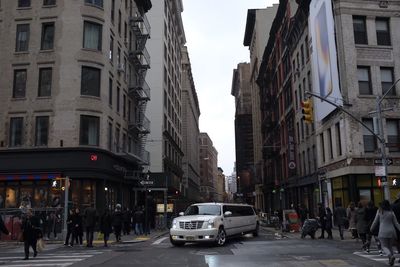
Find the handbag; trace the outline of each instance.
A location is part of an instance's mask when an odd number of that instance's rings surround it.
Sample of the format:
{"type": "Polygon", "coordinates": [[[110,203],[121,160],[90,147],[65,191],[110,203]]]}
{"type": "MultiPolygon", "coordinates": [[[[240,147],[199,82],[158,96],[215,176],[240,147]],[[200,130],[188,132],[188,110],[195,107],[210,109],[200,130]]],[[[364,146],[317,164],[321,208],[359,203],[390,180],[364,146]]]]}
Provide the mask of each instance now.
{"type": "Polygon", "coordinates": [[[38,238],[37,245],[37,249],[40,253],[41,252],[44,250],[45,246],[44,240],[41,238],[39,240],[38,238]]]}

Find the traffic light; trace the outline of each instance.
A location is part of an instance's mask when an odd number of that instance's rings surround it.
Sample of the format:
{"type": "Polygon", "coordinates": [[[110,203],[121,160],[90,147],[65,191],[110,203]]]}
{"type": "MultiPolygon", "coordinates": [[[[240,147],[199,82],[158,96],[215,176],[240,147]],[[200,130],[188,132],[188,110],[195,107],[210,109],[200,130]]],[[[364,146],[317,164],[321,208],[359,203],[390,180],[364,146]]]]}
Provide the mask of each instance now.
{"type": "Polygon", "coordinates": [[[57,178],[52,179],[51,184],[51,188],[54,190],[62,190],[63,186],[62,183],[62,179],[57,177],[57,178]]]}
{"type": "Polygon", "coordinates": [[[313,104],[311,98],[308,99],[301,102],[303,117],[303,118],[305,122],[310,124],[313,123],[313,104]]]}

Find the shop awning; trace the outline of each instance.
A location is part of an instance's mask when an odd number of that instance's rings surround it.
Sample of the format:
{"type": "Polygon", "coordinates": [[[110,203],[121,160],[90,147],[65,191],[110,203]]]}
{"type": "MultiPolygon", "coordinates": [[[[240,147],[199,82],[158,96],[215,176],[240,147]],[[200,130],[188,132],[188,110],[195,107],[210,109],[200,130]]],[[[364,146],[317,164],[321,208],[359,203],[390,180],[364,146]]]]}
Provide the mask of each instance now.
{"type": "Polygon", "coordinates": [[[5,175],[0,174],[0,181],[21,181],[40,180],[48,180],[56,178],[62,176],[59,174],[50,174],[46,173],[48,174],[3,174],[5,175]]]}

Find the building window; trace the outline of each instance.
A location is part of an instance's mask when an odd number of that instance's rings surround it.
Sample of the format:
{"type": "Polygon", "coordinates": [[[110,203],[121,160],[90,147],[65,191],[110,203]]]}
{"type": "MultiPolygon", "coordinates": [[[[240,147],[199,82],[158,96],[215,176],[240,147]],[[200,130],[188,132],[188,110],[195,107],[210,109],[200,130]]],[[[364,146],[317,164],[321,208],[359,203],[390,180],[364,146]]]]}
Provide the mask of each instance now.
{"type": "Polygon", "coordinates": [[[108,141],[107,146],[109,151],[112,151],[112,139],[113,141],[112,134],[112,123],[108,123],[108,141]]]}
{"type": "Polygon", "coordinates": [[[10,119],[10,125],[9,142],[9,146],[11,147],[15,147],[22,146],[23,140],[22,141],[23,125],[23,118],[21,117],[15,117],[10,119]]]}
{"type": "Polygon", "coordinates": [[[36,117],[35,137],[35,146],[46,146],[48,145],[48,141],[49,121],[49,117],[47,116],[40,116],[36,117]]]}
{"type": "Polygon", "coordinates": [[[29,38],[30,28],[29,24],[19,24],[17,25],[16,42],[16,52],[28,51],[29,45],[29,38]]]}
{"type": "Polygon", "coordinates": [[[377,44],[379,45],[391,46],[390,30],[389,23],[389,19],[385,18],[376,18],[376,24],[377,44]]]}
{"type": "Polygon", "coordinates": [[[355,44],[368,44],[366,26],[366,19],[365,17],[357,16],[353,16],[353,27],[355,44]]]}
{"type": "Polygon", "coordinates": [[[31,5],[31,1],[29,0],[18,0],[18,7],[30,7],[31,5]]]}
{"type": "Polygon", "coordinates": [[[307,35],[305,38],[305,45],[306,59],[308,60],[310,55],[309,52],[309,40],[307,35]]]}
{"type": "Polygon", "coordinates": [[[117,104],[116,111],[119,112],[120,110],[120,89],[121,88],[117,87],[117,104]]]}
{"type": "Polygon", "coordinates": [[[357,69],[358,80],[359,90],[359,94],[362,95],[371,95],[372,93],[372,91],[370,79],[370,69],[371,68],[367,67],[358,66],[357,69]]]}
{"type": "Polygon", "coordinates": [[[115,131],[116,147],[116,152],[119,153],[120,151],[120,128],[117,127],[115,131]]]}
{"type": "Polygon", "coordinates": [[[101,51],[102,47],[102,26],[101,24],[85,21],[84,24],[84,38],[83,47],[88,49],[92,49],[96,50],[101,51]]]}
{"type": "Polygon", "coordinates": [[[83,115],[81,115],[80,118],[80,145],[85,145],[98,146],[99,144],[99,117],[83,115]]]}
{"type": "Polygon", "coordinates": [[[304,47],[305,46],[301,45],[301,63],[302,67],[303,67],[305,63],[304,51],[304,47]]]}
{"type": "Polygon", "coordinates": [[[43,0],[43,6],[51,6],[56,5],[56,0],[43,0]]]}
{"type": "Polygon", "coordinates": [[[51,95],[52,77],[52,68],[40,68],[39,71],[39,81],[38,96],[41,97],[49,96],[51,95]]]}
{"type": "Polygon", "coordinates": [[[109,59],[112,63],[113,59],[113,54],[114,48],[113,50],[114,44],[114,39],[111,35],[110,37],[110,46],[109,55],[109,59]]]}
{"type": "Polygon", "coordinates": [[[126,96],[124,93],[123,98],[123,118],[127,117],[126,116],[126,96]]]}
{"type": "Polygon", "coordinates": [[[115,13],[115,0],[112,0],[111,3],[111,22],[114,23],[115,13]]]}
{"type": "Polygon", "coordinates": [[[337,152],[338,156],[341,156],[342,155],[342,151],[341,136],[340,128],[340,124],[339,122],[335,124],[335,130],[336,140],[337,152]]]}
{"type": "Polygon", "coordinates": [[[110,77],[109,82],[109,105],[112,106],[113,102],[113,81],[110,77]]]}
{"type": "Polygon", "coordinates": [[[388,120],[386,121],[387,125],[387,136],[388,140],[389,152],[400,152],[400,135],[399,137],[400,120],[388,120]]]}
{"type": "Polygon", "coordinates": [[[54,33],[55,27],[53,22],[51,23],[43,23],[42,26],[41,46],[41,50],[49,50],[53,49],[54,41],[54,33]]]}
{"type": "Polygon", "coordinates": [[[26,91],[27,71],[26,69],[22,69],[18,70],[14,70],[14,74],[13,93],[13,98],[24,98],[25,96],[26,91]]]}
{"type": "Polygon", "coordinates": [[[332,133],[331,129],[328,129],[328,147],[329,151],[330,159],[333,159],[333,150],[332,137],[332,133]]]}
{"type": "Polygon", "coordinates": [[[322,158],[322,162],[325,162],[326,161],[325,154],[325,149],[324,136],[322,132],[320,135],[321,150],[322,158]]]}
{"type": "Polygon", "coordinates": [[[100,97],[100,84],[101,70],[96,68],[84,66],[82,67],[81,82],[81,95],[87,95],[100,97]]]}
{"type": "Polygon", "coordinates": [[[85,3],[88,4],[94,5],[99,7],[103,7],[103,0],[85,0],[85,3]]]}
{"type": "MultiPolygon", "coordinates": [[[[375,136],[370,132],[363,126],[363,134],[364,148],[364,152],[375,152],[375,151],[377,147],[375,136]]],[[[374,130],[373,126],[373,122],[372,119],[362,119],[363,122],[369,129],[374,130]]]]}
{"type": "Polygon", "coordinates": [[[118,12],[118,32],[121,37],[121,29],[122,17],[120,9],[118,12]]]}
{"type": "Polygon", "coordinates": [[[388,95],[392,96],[396,95],[396,91],[395,88],[391,88],[393,84],[393,68],[382,68],[380,69],[381,75],[381,79],[382,95],[386,93],[389,89],[391,89],[388,95]]]}

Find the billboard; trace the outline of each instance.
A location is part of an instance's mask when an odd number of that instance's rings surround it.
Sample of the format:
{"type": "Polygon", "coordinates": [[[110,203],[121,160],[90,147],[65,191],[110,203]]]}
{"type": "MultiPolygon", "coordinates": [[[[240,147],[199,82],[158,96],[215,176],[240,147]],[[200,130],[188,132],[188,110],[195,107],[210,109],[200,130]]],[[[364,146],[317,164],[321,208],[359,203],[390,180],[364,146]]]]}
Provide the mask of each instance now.
{"type": "MultiPolygon", "coordinates": [[[[310,34],[312,41],[312,54],[311,59],[312,61],[313,93],[320,95],[322,97],[334,102],[342,107],[342,97],[339,86],[339,81],[336,49],[334,29],[334,24],[331,0],[312,0],[310,5],[309,28],[310,34]]],[[[314,115],[319,122],[323,119],[336,108],[332,105],[320,99],[314,98],[314,115]]]]}

